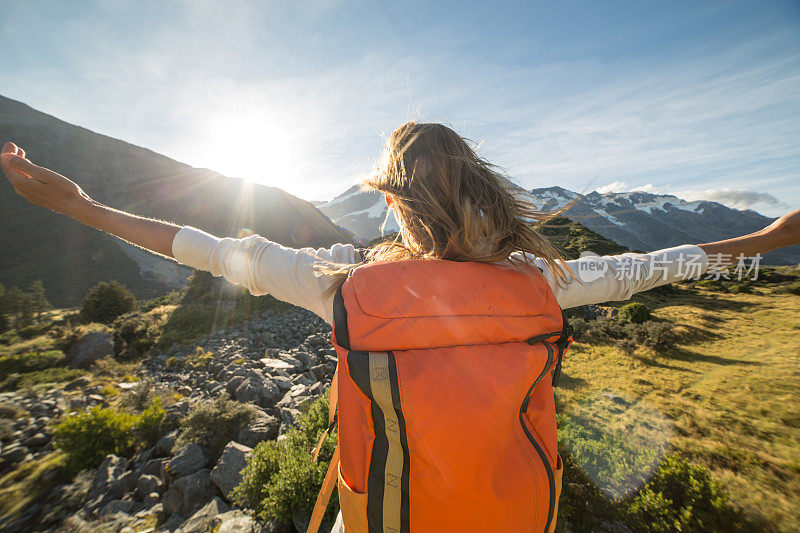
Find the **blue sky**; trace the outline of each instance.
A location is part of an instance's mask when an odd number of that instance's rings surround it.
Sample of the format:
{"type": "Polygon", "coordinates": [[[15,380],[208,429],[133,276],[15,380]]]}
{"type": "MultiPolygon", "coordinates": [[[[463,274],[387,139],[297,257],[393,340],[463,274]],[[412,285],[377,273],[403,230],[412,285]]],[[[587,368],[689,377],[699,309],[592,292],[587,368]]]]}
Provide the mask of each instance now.
{"type": "Polygon", "coordinates": [[[640,190],[670,193],[692,200],[706,198],[776,216],[800,204],[800,6],[793,0],[746,2],[439,2],[261,2],[213,1],[157,2],[0,0],[0,93],[72,123],[158,151],[186,163],[276,186],[306,199],[330,199],[371,171],[386,135],[407,119],[445,122],[481,145],[480,152],[527,188],[558,185],[581,192],[640,190]]]}

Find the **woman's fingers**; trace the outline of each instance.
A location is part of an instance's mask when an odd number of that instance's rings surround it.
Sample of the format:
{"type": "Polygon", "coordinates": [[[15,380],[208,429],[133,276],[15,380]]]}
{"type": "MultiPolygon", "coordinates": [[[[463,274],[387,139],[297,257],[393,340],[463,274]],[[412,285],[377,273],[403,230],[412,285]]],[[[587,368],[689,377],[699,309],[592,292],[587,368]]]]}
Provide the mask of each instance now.
{"type": "Polygon", "coordinates": [[[34,197],[43,194],[46,188],[46,184],[42,181],[23,172],[15,168],[14,160],[21,160],[19,156],[9,153],[3,153],[0,157],[0,166],[17,194],[26,199],[32,202],[34,197]]]}
{"type": "Polygon", "coordinates": [[[7,143],[3,146],[0,158],[0,166],[16,192],[31,203],[62,213],[66,212],[75,201],[82,198],[88,198],[78,185],[67,178],[46,168],[36,165],[24,157],[24,151],[12,143],[7,143]]]}
{"type": "Polygon", "coordinates": [[[47,169],[34,164],[18,154],[9,158],[9,165],[14,169],[42,183],[48,183],[51,171],[47,169]]]}
{"type": "Polygon", "coordinates": [[[8,179],[14,187],[20,187],[25,181],[29,179],[27,175],[13,168],[10,164],[11,159],[15,158],[15,155],[4,151],[0,157],[0,165],[2,168],[8,179]]]}
{"type": "Polygon", "coordinates": [[[12,142],[6,142],[3,146],[0,152],[3,154],[8,153],[13,155],[17,155],[25,157],[25,153],[23,149],[19,147],[12,142]]]}

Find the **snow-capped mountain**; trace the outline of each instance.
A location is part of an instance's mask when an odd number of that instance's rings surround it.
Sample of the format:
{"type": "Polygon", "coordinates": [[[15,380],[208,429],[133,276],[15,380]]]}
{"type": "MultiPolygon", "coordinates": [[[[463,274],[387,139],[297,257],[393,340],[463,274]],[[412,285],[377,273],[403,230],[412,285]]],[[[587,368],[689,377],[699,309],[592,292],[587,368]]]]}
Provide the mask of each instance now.
{"type": "MultiPolygon", "coordinates": [[[[578,199],[563,215],[612,240],[631,249],[645,251],[692,243],[711,242],[749,233],[765,227],[774,220],[751,210],[737,210],[712,201],[685,201],[675,196],[643,192],[605,193],[591,192],[578,199]]],[[[379,228],[385,217],[387,209],[381,194],[375,191],[363,192],[355,185],[333,200],[317,205],[319,209],[340,226],[351,231],[364,242],[380,236],[379,228]]],[[[556,211],[579,197],[578,193],[557,186],[546,188],[538,188],[530,191],[532,201],[544,211],[556,211]]],[[[764,256],[764,264],[792,264],[800,262],[800,247],[795,246],[769,253],[764,256]]],[[[397,222],[391,215],[387,221],[385,233],[397,231],[397,222]]]]}
{"type": "MultiPolygon", "coordinates": [[[[387,207],[382,193],[375,191],[361,191],[359,185],[355,185],[329,202],[320,203],[316,206],[336,224],[352,232],[357,238],[364,242],[368,242],[380,236],[380,228],[387,214],[387,207]]],[[[389,215],[383,234],[390,234],[398,231],[399,227],[393,215],[389,215]]]]}

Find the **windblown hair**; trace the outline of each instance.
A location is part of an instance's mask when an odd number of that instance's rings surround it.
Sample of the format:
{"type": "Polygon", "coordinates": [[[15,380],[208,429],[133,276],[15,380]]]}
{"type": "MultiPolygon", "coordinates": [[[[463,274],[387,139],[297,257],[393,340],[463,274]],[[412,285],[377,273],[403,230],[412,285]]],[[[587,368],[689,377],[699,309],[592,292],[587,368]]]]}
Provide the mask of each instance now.
{"type": "MultiPolygon", "coordinates": [[[[353,268],[368,262],[413,259],[442,259],[456,261],[500,262],[510,260],[513,252],[521,252],[522,261],[529,266],[529,258],[538,257],[546,263],[558,281],[564,281],[572,274],[555,248],[536,231],[536,226],[566,210],[570,204],[555,212],[546,213],[536,210],[527,192],[515,186],[492,165],[477,155],[465,140],[449,127],[440,124],[407,122],[394,131],[386,143],[377,171],[362,183],[362,189],[379,191],[394,196],[392,207],[401,230],[394,239],[381,242],[372,246],[361,263],[344,265],[325,262],[315,265],[317,273],[333,277],[333,283],[324,296],[331,297],[353,268]]],[[[380,228],[383,233],[387,219],[380,228]]]]}

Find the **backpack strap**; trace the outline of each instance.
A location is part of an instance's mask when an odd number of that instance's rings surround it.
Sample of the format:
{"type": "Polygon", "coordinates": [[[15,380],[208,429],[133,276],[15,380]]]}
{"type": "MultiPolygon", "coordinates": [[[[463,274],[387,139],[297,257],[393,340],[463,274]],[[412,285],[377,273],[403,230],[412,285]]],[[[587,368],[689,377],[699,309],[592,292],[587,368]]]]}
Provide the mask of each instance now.
{"type": "MultiPolygon", "coordinates": [[[[307,533],[317,533],[328,505],[333,489],[336,485],[340,453],[338,442],[336,447],[314,507],[307,531],[307,533]]],[[[347,324],[347,315],[342,294],[342,286],[337,289],[334,299],[334,326],[333,331],[337,344],[349,350],[350,346],[347,324]]],[[[325,438],[332,432],[336,425],[336,415],[338,400],[338,375],[339,365],[337,364],[331,384],[328,414],[328,427],[321,436],[316,446],[312,451],[312,461],[316,462],[325,438]]]]}
{"type": "Polygon", "coordinates": [[[307,531],[307,533],[317,533],[321,524],[331,496],[334,488],[337,482],[337,476],[340,454],[339,447],[337,443],[332,459],[328,468],[314,507],[307,531]]]}
{"type": "MultiPolygon", "coordinates": [[[[307,533],[317,533],[322,521],[334,488],[336,484],[340,453],[338,442],[329,465],[314,507],[307,531],[307,533]]],[[[338,363],[331,384],[329,405],[328,428],[324,431],[312,453],[312,461],[316,462],[323,443],[328,434],[332,431],[336,423],[336,413],[338,398],[338,363]]]]}
{"type": "Polygon", "coordinates": [[[316,462],[323,443],[325,439],[333,430],[336,424],[336,413],[338,401],[338,371],[339,367],[337,363],[335,372],[331,382],[328,415],[328,426],[321,436],[316,446],[312,451],[312,461],[316,462]]]}
{"type": "MultiPolygon", "coordinates": [[[[334,318],[334,326],[333,331],[337,344],[349,350],[350,346],[347,324],[347,314],[342,295],[342,288],[340,285],[336,291],[333,304],[334,318]]],[[[312,458],[315,463],[323,442],[327,435],[332,432],[336,424],[336,413],[338,402],[338,374],[339,366],[338,362],[331,383],[329,405],[328,427],[321,436],[316,447],[312,451],[312,458]]]]}
{"type": "Polygon", "coordinates": [[[562,319],[562,328],[560,337],[556,341],[555,343],[559,350],[556,365],[552,372],[552,386],[557,387],[561,373],[562,361],[564,353],[570,345],[572,341],[572,336],[574,331],[571,325],[568,323],[566,315],[563,309],[561,309],[562,319]]]}
{"type": "Polygon", "coordinates": [[[558,353],[556,357],[556,361],[552,371],[552,386],[556,388],[561,372],[561,367],[563,356],[566,350],[570,345],[572,341],[572,336],[574,331],[572,327],[568,322],[565,312],[561,308],[562,322],[562,329],[559,331],[547,333],[528,339],[528,344],[533,344],[544,341],[551,342],[558,348],[558,353]],[[558,338],[554,342],[549,340],[558,334],[558,338]]]}

